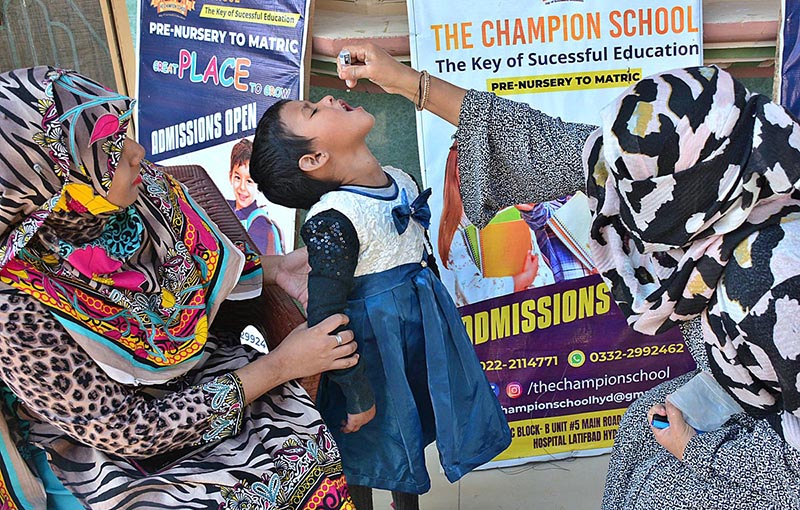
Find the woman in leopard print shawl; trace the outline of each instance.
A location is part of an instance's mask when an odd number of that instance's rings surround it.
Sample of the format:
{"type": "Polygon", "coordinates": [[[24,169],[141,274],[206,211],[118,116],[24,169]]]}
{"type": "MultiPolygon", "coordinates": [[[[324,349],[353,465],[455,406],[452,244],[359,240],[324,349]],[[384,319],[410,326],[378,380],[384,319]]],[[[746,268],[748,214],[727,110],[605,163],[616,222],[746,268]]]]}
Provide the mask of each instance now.
{"type": "MultiPolygon", "coordinates": [[[[258,297],[262,280],[260,260],[223,236],[177,181],[143,158],[143,148],[125,136],[134,101],[71,71],[36,66],[0,74],[0,330],[0,389],[8,405],[0,407],[0,508],[42,508],[47,492],[47,509],[199,508],[352,509],[338,449],[307,394],[293,379],[327,370],[354,366],[352,331],[328,335],[347,319],[336,315],[311,328],[299,328],[266,356],[240,343],[238,331],[221,331],[212,323],[224,299],[258,297]],[[45,489],[35,481],[17,451],[34,465],[45,489]],[[2,416],[12,419],[10,432],[2,416]]],[[[272,281],[292,266],[291,257],[275,257],[276,266],[264,266],[272,281]]]]}

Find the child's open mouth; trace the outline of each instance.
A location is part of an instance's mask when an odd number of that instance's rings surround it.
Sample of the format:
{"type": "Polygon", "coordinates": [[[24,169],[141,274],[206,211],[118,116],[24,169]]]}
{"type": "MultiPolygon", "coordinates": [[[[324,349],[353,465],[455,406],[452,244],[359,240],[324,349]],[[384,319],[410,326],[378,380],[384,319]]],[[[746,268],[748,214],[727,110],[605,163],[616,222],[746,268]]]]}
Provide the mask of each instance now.
{"type": "Polygon", "coordinates": [[[345,111],[349,112],[354,110],[348,103],[340,99],[338,100],[340,105],[345,111]]]}

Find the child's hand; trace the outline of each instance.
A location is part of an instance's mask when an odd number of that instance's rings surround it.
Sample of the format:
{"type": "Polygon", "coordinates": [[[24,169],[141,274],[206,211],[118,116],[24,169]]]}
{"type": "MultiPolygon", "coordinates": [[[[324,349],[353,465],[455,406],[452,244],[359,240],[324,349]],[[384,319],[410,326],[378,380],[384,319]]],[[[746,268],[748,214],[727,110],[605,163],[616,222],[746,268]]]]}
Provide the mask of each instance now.
{"type": "Polygon", "coordinates": [[[698,433],[684,420],[683,415],[680,410],[667,400],[664,405],[659,404],[652,407],[647,414],[647,418],[657,442],[665,448],[677,458],[682,461],[688,442],[698,433]],[[666,415],[669,422],[669,427],[662,429],[658,429],[652,426],[652,420],[654,414],[666,415]]]}
{"type": "Polygon", "coordinates": [[[539,259],[537,254],[531,253],[529,252],[527,257],[524,263],[522,272],[513,276],[514,288],[514,292],[524,290],[530,287],[537,275],[539,266],[539,259]]]}
{"type": "Polygon", "coordinates": [[[376,416],[376,408],[374,404],[372,407],[363,413],[353,414],[347,414],[347,421],[343,423],[341,430],[344,433],[352,433],[357,431],[364,425],[371,421],[376,416]]]}

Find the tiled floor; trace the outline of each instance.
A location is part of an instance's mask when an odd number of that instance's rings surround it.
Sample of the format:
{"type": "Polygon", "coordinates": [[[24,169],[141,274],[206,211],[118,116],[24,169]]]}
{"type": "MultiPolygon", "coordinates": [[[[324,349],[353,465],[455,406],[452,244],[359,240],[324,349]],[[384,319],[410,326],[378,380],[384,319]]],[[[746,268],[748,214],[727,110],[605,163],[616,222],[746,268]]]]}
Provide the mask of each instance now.
{"type": "MultiPolygon", "coordinates": [[[[515,467],[472,472],[455,484],[449,484],[440,469],[436,449],[432,446],[426,451],[427,463],[432,480],[432,490],[420,499],[420,510],[590,510],[599,508],[609,459],[608,455],[529,464],[515,467]]],[[[384,491],[375,491],[375,510],[390,510],[391,495],[384,491]]]]}

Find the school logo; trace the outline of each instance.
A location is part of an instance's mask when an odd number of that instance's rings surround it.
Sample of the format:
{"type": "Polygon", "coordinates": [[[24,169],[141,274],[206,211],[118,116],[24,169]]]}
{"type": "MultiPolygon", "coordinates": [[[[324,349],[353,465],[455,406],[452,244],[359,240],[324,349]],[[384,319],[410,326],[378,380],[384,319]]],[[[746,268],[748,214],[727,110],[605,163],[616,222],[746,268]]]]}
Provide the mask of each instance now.
{"type": "Polygon", "coordinates": [[[194,11],[196,0],[151,0],[151,7],[155,7],[158,15],[174,13],[185,18],[189,11],[194,11]]]}

